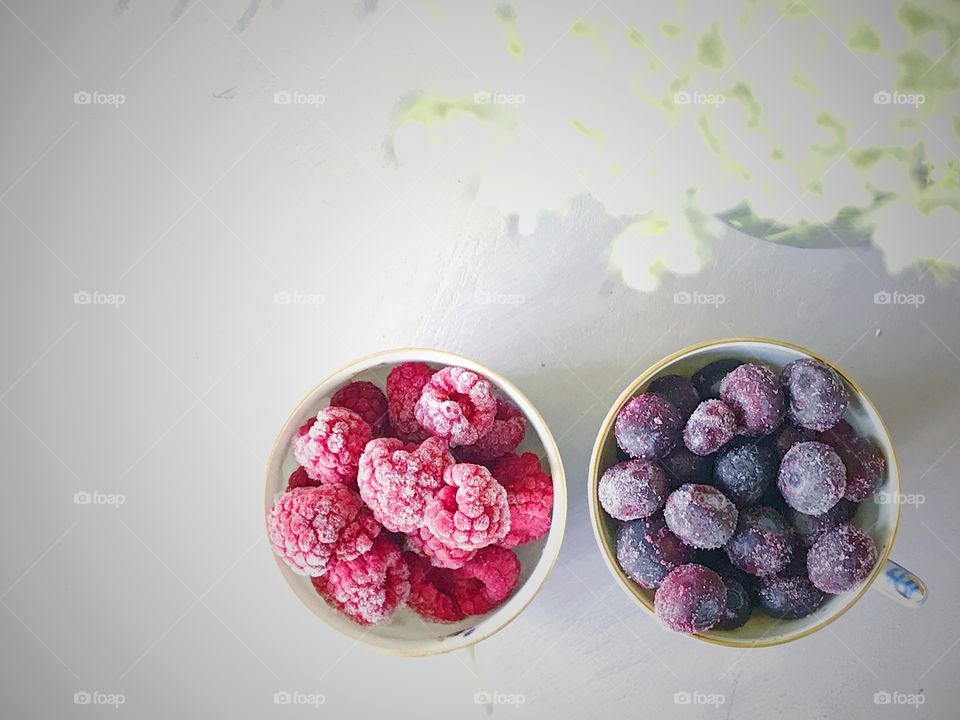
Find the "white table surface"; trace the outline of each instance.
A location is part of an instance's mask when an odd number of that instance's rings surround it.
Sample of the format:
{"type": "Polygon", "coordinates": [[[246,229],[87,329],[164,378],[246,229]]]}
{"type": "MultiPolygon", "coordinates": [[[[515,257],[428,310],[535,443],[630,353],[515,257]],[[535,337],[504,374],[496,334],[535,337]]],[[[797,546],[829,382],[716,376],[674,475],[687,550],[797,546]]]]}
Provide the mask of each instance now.
{"type": "MultiPolygon", "coordinates": [[[[465,115],[428,127],[405,123],[388,144],[395,104],[416,91],[463,97],[487,89],[526,94],[530,116],[598,108],[592,124],[614,126],[629,103],[606,98],[602,78],[622,70],[624,49],[611,38],[621,19],[654,28],[672,4],[517,3],[524,58],[511,57],[492,3],[253,1],[4,2],[0,8],[2,315],[5,339],[0,369],[6,497],[1,506],[0,708],[4,717],[128,716],[141,717],[545,717],[956,717],[960,655],[960,529],[956,513],[960,388],[959,285],[895,266],[920,255],[960,263],[954,237],[904,230],[898,250],[858,241],[821,250],[782,246],[723,229],[694,257],[687,235],[662,239],[668,271],[655,288],[632,288],[612,257],[615,237],[645,203],[620,194],[603,204],[576,172],[586,151],[551,139],[522,167],[483,169],[500,132],[465,115]],[[904,507],[894,557],[929,582],[929,603],[909,611],[872,592],[835,625],[798,643],[750,652],[714,647],[665,632],[622,594],[604,567],[589,526],[585,490],[587,462],[599,422],[624,385],[654,361],[687,344],[722,336],[776,337],[806,345],[836,360],[859,380],[881,410],[896,442],[906,489],[927,501],[904,507]],[[569,520],[559,562],[535,601],[511,626],[474,650],[424,659],[400,659],[371,653],[329,630],[298,603],[277,572],[263,532],[262,472],[277,429],[295,403],[328,371],[364,353],[405,345],[435,346],[468,355],[505,373],[538,405],[561,445],[569,490],[569,520]],[[583,13],[607,34],[594,45],[564,29],[583,13]],[[875,692],[923,693],[920,708],[877,706],[875,692]],[[320,693],[322,707],[276,707],[275,692],[320,693]],[[75,692],[122,694],[121,708],[75,705],[75,692]],[[479,690],[523,696],[522,707],[475,705],[479,690]],[[274,104],[279,91],[323,94],[322,106],[274,104]],[[719,307],[676,304],[678,291],[722,294],[719,307]],[[923,294],[923,305],[876,305],[879,291],[923,294]],[[73,103],[79,91],[123,94],[122,106],[73,103]],[[119,493],[123,505],[75,505],[76,492],[119,493]],[[720,706],[675,704],[677,691],[723,695],[720,706]],[[121,304],[75,304],[75,292],[122,295],[121,304]],[[300,304],[276,304],[277,292],[297,293],[300,304]],[[528,173],[511,195],[509,169],[528,173]]],[[[703,149],[668,137],[663,143],[679,166],[695,174],[703,149]]],[[[862,68],[840,45],[832,51],[840,93],[862,68]]],[[[771,195],[788,208],[797,192],[789,179],[771,195]]],[[[645,162],[635,147],[622,151],[624,166],[645,162]]],[[[628,173],[618,190],[645,191],[628,173]]],[[[855,134],[872,121],[851,111],[855,134]]],[[[520,149],[538,148],[533,129],[520,149]]]]}

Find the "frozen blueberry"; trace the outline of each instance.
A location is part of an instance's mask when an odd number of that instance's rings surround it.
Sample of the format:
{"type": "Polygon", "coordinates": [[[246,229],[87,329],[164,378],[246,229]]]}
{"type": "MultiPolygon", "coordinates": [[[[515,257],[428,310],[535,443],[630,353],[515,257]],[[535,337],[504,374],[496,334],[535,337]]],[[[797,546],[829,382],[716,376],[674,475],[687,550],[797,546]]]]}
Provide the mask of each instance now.
{"type": "Polygon", "coordinates": [[[828,431],[819,434],[818,439],[834,448],[840,457],[846,469],[846,484],[843,498],[856,502],[861,502],[872,494],[883,480],[886,469],[886,461],[882,450],[877,444],[859,436],[845,421],[841,421],[838,425],[828,431]]]}
{"type": "Polygon", "coordinates": [[[726,375],[721,384],[721,398],[733,411],[737,419],[739,430],[742,434],[755,437],[772,433],[781,424],[785,412],[784,395],[780,382],[770,369],[763,365],[749,363],[739,366],[726,375]]]}
{"type": "Polygon", "coordinates": [[[791,508],[788,512],[788,516],[797,533],[801,545],[808,548],[812,546],[824,532],[840,524],[851,520],[856,510],[857,504],[846,500],[841,500],[833,507],[823,514],[815,516],[801,513],[791,508]]]}
{"type": "Polygon", "coordinates": [[[753,608],[751,593],[740,581],[733,577],[721,575],[721,579],[726,588],[726,608],[722,617],[714,628],[718,630],[731,630],[742,626],[750,619],[753,608]]]}
{"type": "Polygon", "coordinates": [[[815,586],[826,593],[835,594],[841,593],[852,588],[867,578],[877,561],[877,551],[873,540],[861,530],[848,523],[843,523],[825,532],[816,542],[807,554],[807,563],[809,578],[815,586]]]}
{"type": "Polygon", "coordinates": [[[659,395],[647,392],[632,398],[620,409],[615,422],[615,435],[619,446],[633,458],[652,459],[665,457],[672,451],[679,441],[683,426],[683,420],[679,410],[671,403],[659,395]]]}
{"type": "Polygon", "coordinates": [[[691,563],[679,566],[673,570],[664,578],[656,592],[654,604],[657,616],[666,627],[674,631],[685,633],[700,632],[714,627],[723,617],[726,607],[726,588],[720,577],[713,571],[703,566],[691,563]]]}
{"type": "Polygon", "coordinates": [[[758,592],[760,606],[770,615],[776,618],[787,619],[794,619],[804,617],[815,611],[824,601],[826,596],[821,590],[814,586],[804,574],[785,574],[768,579],[761,583],[758,592]]]}
{"type": "Polygon", "coordinates": [[[627,576],[646,589],[656,589],[664,577],[672,570],[680,565],[694,561],[694,550],[680,541],[667,527],[661,514],[658,513],[647,518],[621,523],[617,531],[616,552],[618,563],[627,576]]]}
{"type": "Polygon", "coordinates": [[[784,422],[779,429],[774,435],[774,445],[778,458],[782,459],[788,450],[794,445],[800,442],[804,442],[818,439],[817,435],[814,431],[799,427],[790,422],[784,422]]]}
{"type": "Polygon", "coordinates": [[[661,396],[670,402],[678,408],[683,418],[688,418],[700,402],[700,398],[693,384],[690,379],[677,375],[665,375],[651,382],[649,391],[661,396]]]}
{"type": "Polygon", "coordinates": [[[720,386],[723,379],[728,373],[743,364],[741,361],[730,358],[715,361],[707,365],[692,376],[691,380],[701,399],[720,399],[720,386]]]}
{"type": "Polygon", "coordinates": [[[671,482],[671,489],[675,489],[686,483],[708,484],[712,481],[713,469],[713,458],[696,455],[688,450],[684,445],[679,444],[672,453],[660,461],[671,482]]]}
{"type": "Polygon", "coordinates": [[[744,509],[740,514],[737,530],[726,544],[725,549],[729,559],[734,566],[752,575],[760,577],[769,577],[777,574],[786,568],[794,558],[796,539],[792,526],[775,509],[765,506],[757,506],[744,509]]]}
{"type": "Polygon", "coordinates": [[[611,466],[603,474],[599,482],[598,494],[601,505],[608,514],[619,520],[632,520],[650,515],[662,507],[670,491],[670,484],[665,472],[659,465],[651,461],[634,459],[611,466]]]}
{"type": "Polygon", "coordinates": [[[781,372],[780,380],[786,390],[788,398],[788,410],[791,420],[798,426],[817,431],[825,431],[836,425],[841,418],[848,404],[848,397],[842,381],[833,369],[821,362],[808,358],[803,358],[787,364],[781,372]]]}
{"type": "Polygon", "coordinates": [[[723,548],[708,550],[697,550],[694,562],[704,565],[715,571],[724,579],[728,577],[735,579],[748,590],[754,590],[758,577],[751,575],[736,567],[731,562],[723,548]]]}
{"type": "Polygon", "coordinates": [[[709,549],[721,547],[731,536],[736,528],[738,514],[736,506],[721,492],[712,486],[699,484],[685,484],[669,495],[664,510],[664,517],[670,530],[687,544],[697,548],[709,549]]]}
{"type": "Polygon", "coordinates": [[[711,399],[705,401],[698,405],[688,419],[684,429],[683,438],[685,446],[692,452],[703,456],[716,452],[733,438],[737,431],[737,420],[733,411],[721,400],[711,399]]]}
{"type": "Polygon", "coordinates": [[[816,441],[796,443],[786,454],[782,460],[778,476],[778,487],[788,505],[799,512],[814,515],[820,515],[834,506],[843,497],[846,483],[846,469],[838,454],[829,445],[816,441]]]}
{"type": "Polygon", "coordinates": [[[741,442],[721,451],[718,456],[714,468],[714,485],[723,492],[738,505],[750,505],[758,503],[777,475],[779,463],[771,443],[764,441],[741,442]]]}

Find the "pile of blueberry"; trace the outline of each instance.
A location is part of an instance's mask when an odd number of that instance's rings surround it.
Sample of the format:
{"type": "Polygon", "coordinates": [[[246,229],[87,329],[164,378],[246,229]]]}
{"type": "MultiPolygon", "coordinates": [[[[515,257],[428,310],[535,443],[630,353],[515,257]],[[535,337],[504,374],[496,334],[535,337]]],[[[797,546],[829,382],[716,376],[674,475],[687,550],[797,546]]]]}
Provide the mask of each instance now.
{"type": "Polygon", "coordinates": [[[830,366],[806,357],[785,365],[778,376],[766,365],[722,358],[687,378],[671,374],[654,380],[647,391],[628,400],[615,420],[615,435],[623,460],[605,470],[599,482],[599,501],[606,512],[618,522],[616,556],[624,573],[646,590],[655,590],[655,611],[669,629],[690,634],[710,629],[731,630],[746,624],[756,607],[776,618],[801,618],[817,610],[829,594],[841,594],[865,580],[878,559],[873,539],[851,523],[858,503],[868,498],[882,481],[886,469],[883,451],[842,419],[849,400],[844,385],[830,366]]]}

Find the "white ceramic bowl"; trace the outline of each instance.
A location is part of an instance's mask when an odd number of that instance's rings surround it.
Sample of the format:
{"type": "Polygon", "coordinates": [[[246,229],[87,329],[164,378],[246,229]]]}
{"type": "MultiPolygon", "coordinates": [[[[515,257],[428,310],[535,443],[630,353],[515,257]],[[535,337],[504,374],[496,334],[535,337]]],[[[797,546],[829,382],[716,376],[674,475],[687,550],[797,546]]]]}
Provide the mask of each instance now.
{"type": "Polygon", "coordinates": [[[297,466],[290,449],[290,440],[294,433],[308,418],[329,405],[330,398],[337,389],[353,380],[369,380],[384,389],[387,375],[394,366],[404,362],[419,361],[438,367],[448,365],[464,367],[483,375],[523,412],[527,420],[526,437],[517,452],[535,452],[553,479],[554,501],[551,528],[546,537],[514,549],[522,565],[518,586],[508,600],[486,615],[471,617],[457,623],[429,623],[405,607],[389,623],[367,627],[357,625],[329,606],[314,590],[309,578],[296,574],[277,557],[277,565],[289,587],[308,609],[324,622],[341,633],[371,648],[395,655],[426,655],[446,652],[474,644],[498,632],[523,611],[540,589],[558,557],[566,520],[566,489],[560,453],[544,420],[532,404],[514,385],[494,371],[470,359],[439,350],[410,348],[385,351],[356,360],[325,378],[294,409],[280,430],[268,460],[265,488],[265,520],[276,499],[285,491],[289,475],[297,466]]]}
{"type": "Polygon", "coordinates": [[[729,339],[706,342],[679,351],[654,364],[627,387],[614,404],[604,421],[597,438],[591,461],[588,493],[591,516],[595,536],[607,566],[625,592],[641,606],[652,613],[654,593],[641,587],[627,577],[618,564],[615,551],[617,522],[604,512],[597,499],[599,477],[605,469],[618,461],[613,427],[616,416],[623,404],[633,396],[646,390],[650,382],[663,375],[675,374],[687,377],[715,360],[729,358],[765,364],[777,371],[789,362],[801,358],[814,358],[831,366],[841,377],[851,398],[845,417],[858,433],[875,441],[885,454],[887,472],[875,495],[859,505],[853,523],[871,535],[878,549],[878,564],[864,583],[840,595],[831,595],[817,611],[806,617],[793,620],[779,620],[757,610],[744,626],[730,631],[707,631],[691,637],[721,645],[747,648],[775,645],[799,639],[825,627],[851,608],[872,585],[908,606],[919,606],[926,597],[926,588],[918,578],[889,559],[900,515],[901,482],[897,460],[891,439],[875,407],[859,386],[839,368],[828,360],[804,348],[779,341],[758,339],[729,339]]]}

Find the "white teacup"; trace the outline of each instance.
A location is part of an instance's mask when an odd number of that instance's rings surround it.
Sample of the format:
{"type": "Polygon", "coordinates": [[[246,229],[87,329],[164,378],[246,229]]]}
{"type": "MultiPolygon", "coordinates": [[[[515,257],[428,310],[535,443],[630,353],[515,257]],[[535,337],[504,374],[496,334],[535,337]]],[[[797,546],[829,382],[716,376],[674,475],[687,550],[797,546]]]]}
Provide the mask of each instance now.
{"type": "Polygon", "coordinates": [[[624,591],[640,605],[653,613],[654,592],[646,590],[628,578],[618,565],[615,548],[617,523],[602,510],[597,499],[598,482],[603,470],[617,462],[614,421],[622,405],[633,396],[646,390],[650,382],[663,375],[674,374],[688,377],[709,363],[724,358],[734,358],[747,362],[758,362],[777,369],[798,358],[814,358],[831,366],[843,380],[850,398],[845,418],[858,433],[875,441],[884,453],[887,471],[875,495],[859,504],[853,523],[872,536],[878,551],[878,562],[868,578],[860,585],[842,594],[830,596],[819,609],[807,617],[791,620],[777,619],[757,611],[744,626],[730,631],[711,630],[692,636],[700,640],[731,647],[760,647],[781,644],[802,638],[823,628],[848,611],[871,586],[909,606],[918,607],[926,598],[926,585],[914,575],[889,559],[900,515],[901,482],[897,460],[891,439],[876,408],[859,386],[839,368],[828,360],[804,348],[780,341],[759,339],[725,339],[698,344],[676,352],[650,367],[627,387],[614,404],[601,426],[591,460],[588,492],[591,517],[595,535],[606,564],[624,591]]]}

